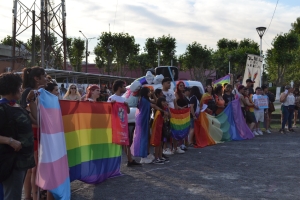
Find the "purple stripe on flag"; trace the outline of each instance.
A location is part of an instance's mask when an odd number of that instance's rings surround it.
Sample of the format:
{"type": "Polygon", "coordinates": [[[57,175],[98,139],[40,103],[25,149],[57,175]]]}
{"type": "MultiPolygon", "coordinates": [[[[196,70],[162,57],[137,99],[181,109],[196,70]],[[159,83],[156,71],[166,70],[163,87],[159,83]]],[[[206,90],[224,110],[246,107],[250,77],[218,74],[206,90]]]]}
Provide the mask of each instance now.
{"type": "Polygon", "coordinates": [[[238,131],[240,135],[243,139],[251,139],[255,136],[254,135],[247,125],[241,110],[240,100],[239,99],[235,99],[237,100],[232,101],[232,104],[233,114],[235,122],[236,128],[238,131]]]}

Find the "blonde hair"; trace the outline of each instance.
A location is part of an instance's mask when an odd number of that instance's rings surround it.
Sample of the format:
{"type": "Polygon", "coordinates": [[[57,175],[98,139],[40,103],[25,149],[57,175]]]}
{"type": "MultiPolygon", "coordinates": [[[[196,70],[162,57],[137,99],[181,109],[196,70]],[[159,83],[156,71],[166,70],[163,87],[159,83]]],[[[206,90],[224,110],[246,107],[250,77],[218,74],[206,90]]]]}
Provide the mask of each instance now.
{"type": "Polygon", "coordinates": [[[70,84],[68,89],[66,93],[63,98],[65,98],[71,94],[71,90],[70,90],[72,86],[75,86],[76,88],[76,95],[77,95],[81,96],[79,92],[78,93],[78,89],[76,85],[74,84],[70,84]]]}

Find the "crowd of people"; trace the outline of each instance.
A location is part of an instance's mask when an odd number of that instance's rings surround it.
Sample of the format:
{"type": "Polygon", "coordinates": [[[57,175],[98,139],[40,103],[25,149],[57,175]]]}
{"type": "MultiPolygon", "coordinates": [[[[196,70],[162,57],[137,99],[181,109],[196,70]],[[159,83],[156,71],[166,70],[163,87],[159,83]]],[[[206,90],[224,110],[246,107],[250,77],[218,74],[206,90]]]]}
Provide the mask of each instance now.
{"type": "MultiPolygon", "coordinates": [[[[163,164],[171,161],[169,157],[174,154],[184,154],[189,148],[194,146],[195,140],[194,124],[199,116],[204,104],[208,105],[205,112],[214,116],[220,115],[229,103],[235,99],[239,99],[244,118],[254,135],[264,135],[260,127],[264,126],[266,133],[271,133],[270,126],[271,115],[275,110],[274,104],[275,96],[269,91],[267,86],[253,88],[253,81],[248,79],[245,86],[241,84],[241,78],[234,81],[234,85],[229,84],[212,86],[207,84],[204,94],[201,94],[199,87],[195,86],[189,88],[181,81],[177,82],[175,91],[171,90],[171,78],[165,77],[162,81],[162,89],[151,90],[147,87],[141,88],[139,92],[138,111],[136,115],[136,128],[128,146],[123,146],[128,160],[127,167],[138,166],[145,164],[163,164]],[[187,137],[179,142],[172,137],[170,125],[170,108],[175,109],[190,108],[190,127],[187,137]],[[268,99],[268,108],[260,108],[258,99],[262,96],[268,99]],[[160,123],[153,123],[156,114],[161,114],[163,119],[160,123]],[[161,130],[161,134],[151,134],[158,126],[161,130]],[[140,162],[134,161],[133,157],[141,157],[140,162]],[[160,142],[153,145],[150,141],[155,140],[160,142]]],[[[0,181],[3,185],[4,199],[21,199],[22,193],[22,188],[24,188],[25,199],[38,199],[38,189],[35,183],[36,177],[36,167],[38,160],[38,139],[36,90],[42,88],[59,97],[61,93],[56,82],[46,74],[44,69],[39,67],[24,68],[22,79],[19,75],[12,73],[5,73],[0,75],[0,94],[2,98],[0,102],[0,155],[1,163],[0,168],[1,172],[0,181]]],[[[127,114],[130,109],[123,95],[126,91],[126,82],[117,79],[112,86],[113,94],[112,96],[105,86],[91,85],[87,88],[86,94],[80,93],[76,84],[71,84],[64,94],[64,100],[97,102],[96,101],[118,102],[127,105],[127,114]]],[[[280,132],[284,134],[286,126],[289,132],[294,132],[292,120],[295,120],[294,125],[295,127],[300,107],[300,100],[299,89],[294,90],[289,84],[279,98],[282,105],[282,125],[280,132]]],[[[47,199],[53,199],[52,195],[46,191],[42,191],[47,199]]]]}

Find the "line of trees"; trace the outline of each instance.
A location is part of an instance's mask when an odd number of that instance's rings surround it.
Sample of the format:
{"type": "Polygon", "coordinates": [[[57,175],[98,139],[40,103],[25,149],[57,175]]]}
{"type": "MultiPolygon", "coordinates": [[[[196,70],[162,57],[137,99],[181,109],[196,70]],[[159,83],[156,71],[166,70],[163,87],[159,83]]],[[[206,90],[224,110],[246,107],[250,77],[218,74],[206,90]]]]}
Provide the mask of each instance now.
{"type": "MultiPolygon", "coordinates": [[[[216,72],[220,76],[226,75],[229,71],[229,61],[231,65],[231,73],[236,75],[244,73],[247,54],[254,54],[259,55],[259,44],[248,38],[239,41],[225,38],[220,39],[217,43],[217,49],[212,49],[196,41],[187,45],[185,52],[181,55],[176,55],[177,40],[168,34],[157,38],[147,38],[143,47],[136,43],[134,36],[122,32],[120,33],[103,32],[98,38],[98,42],[94,49],[96,67],[102,72],[122,76],[126,76],[129,71],[133,71],[140,68],[144,75],[146,70],[158,66],[158,50],[161,52],[160,57],[160,66],[170,65],[172,60],[174,66],[180,66],[180,70],[190,71],[192,79],[204,82],[211,74],[216,72]]],[[[291,24],[292,28],[288,33],[277,35],[272,42],[272,47],[265,52],[266,71],[264,75],[266,81],[275,83],[278,86],[285,84],[293,80],[300,83],[300,17],[295,22],[291,24]]],[[[82,60],[85,58],[85,45],[84,40],[77,38],[67,38],[67,44],[68,56],[72,66],[75,71],[81,71],[82,60]]],[[[31,38],[25,43],[21,41],[17,41],[17,46],[24,45],[30,50],[32,46],[31,38]]],[[[40,36],[36,35],[36,42],[35,46],[37,54],[40,52],[41,41],[40,36]]],[[[61,68],[62,64],[62,56],[56,56],[55,61],[56,68],[61,68]]],[[[1,41],[2,44],[12,45],[11,37],[8,36],[1,41]]],[[[58,43],[54,35],[51,40],[53,44],[58,43]]],[[[41,63],[38,58],[36,64],[41,63]]]]}

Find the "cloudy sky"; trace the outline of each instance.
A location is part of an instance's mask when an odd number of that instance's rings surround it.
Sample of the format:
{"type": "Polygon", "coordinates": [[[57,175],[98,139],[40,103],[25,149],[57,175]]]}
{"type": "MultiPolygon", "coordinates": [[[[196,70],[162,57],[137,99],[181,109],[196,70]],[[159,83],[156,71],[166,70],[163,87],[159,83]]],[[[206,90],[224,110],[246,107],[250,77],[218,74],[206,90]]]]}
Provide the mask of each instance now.
{"type": "MultiPolygon", "coordinates": [[[[219,39],[224,38],[240,40],[244,38],[250,38],[259,43],[259,37],[255,29],[256,27],[261,26],[268,27],[270,23],[276,4],[277,0],[162,0],[111,0],[107,1],[101,0],[66,0],[67,22],[67,37],[80,37],[79,29],[88,37],[98,37],[102,31],[109,31],[109,23],[111,32],[126,32],[135,37],[137,43],[139,43],[143,48],[146,37],[157,37],[169,34],[177,39],[177,55],[184,53],[186,46],[194,41],[215,49],[216,43],[219,39]]],[[[264,37],[263,45],[263,50],[270,48],[273,38],[278,34],[288,32],[291,26],[290,24],[300,17],[300,0],[279,0],[279,2],[272,22],[264,37]]],[[[0,17],[1,21],[0,32],[0,39],[12,33],[12,13],[13,1],[4,0],[0,0],[0,17]]],[[[25,41],[30,37],[31,29],[21,35],[17,38],[25,41]]],[[[95,39],[90,41],[88,50],[92,51],[98,41],[95,39]]],[[[29,7],[33,4],[34,0],[22,0],[21,2],[29,7]]],[[[93,62],[93,56],[89,56],[89,62],[93,62]]],[[[61,3],[59,0],[54,0],[55,4],[61,3]]],[[[41,0],[35,0],[38,4],[41,0]]]]}

